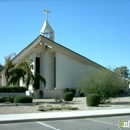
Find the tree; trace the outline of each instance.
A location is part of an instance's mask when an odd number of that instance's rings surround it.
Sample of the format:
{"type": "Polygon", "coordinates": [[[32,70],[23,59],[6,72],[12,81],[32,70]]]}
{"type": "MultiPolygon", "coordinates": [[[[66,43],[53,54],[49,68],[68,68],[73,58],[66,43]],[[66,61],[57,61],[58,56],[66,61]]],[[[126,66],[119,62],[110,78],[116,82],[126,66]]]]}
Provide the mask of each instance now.
{"type": "Polygon", "coordinates": [[[9,56],[5,57],[5,63],[4,67],[5,73],[6,82],[8,82],[9,78],[9,74],[10,68],[11,70],[14,66],[12,61],[13,57],[14,59],[15,53],[10,54],[9,56]]]}
{"type": "Polygon", "coordinates": [[[3,65],[1,63],[0,66],[0,71],[3,69],[3,65]]]}
{"type": "Polygon", "coordinates": [[[106,100],[116,95],[117,92],[118,94],[118,91],[122,89],[125,85],[120,76],[119,76],[113,72],[109,70],[101,69],[103,70],[95,71],[97,72],[93,71],[89,71],[91,72],[85,74],[85,77],[81,80],[79,84],[80,86],[81,91],[87,96],[89,94],[96,93],[100,95],[101,97],[101,102],[104,103],[105,103],[106,100]]]}
{"type": "Polygon", "coordinates": [[[118,74],[120,76],[121,76],[123,81],[129,84],[130,82],[129,83],[130,77],[129,78],[130,75],[129,70],[126,66],[122,66],[120,67],[116,67],[118,68],[114,69],[114,72],[118,74]]]}
{"type": "Polygon", "coordinates": [[[32,85],[35,90],[39,89],[37,87],[37,80],[39,80],[43,82],[45,86],[46,84],[46,80],[39,74],[35,72],[34,73],[32,72],[33,68],[33,66],[30,61],[22,61],[24,62],[20,62],[15,65],[13,69],[10,70],[9,75],[10,79],[8,83],[8,85],[11,84],[15,85],[18,84],[19,80],[20,82],[20,78],[28,89],[29,85],[32,85]]]}

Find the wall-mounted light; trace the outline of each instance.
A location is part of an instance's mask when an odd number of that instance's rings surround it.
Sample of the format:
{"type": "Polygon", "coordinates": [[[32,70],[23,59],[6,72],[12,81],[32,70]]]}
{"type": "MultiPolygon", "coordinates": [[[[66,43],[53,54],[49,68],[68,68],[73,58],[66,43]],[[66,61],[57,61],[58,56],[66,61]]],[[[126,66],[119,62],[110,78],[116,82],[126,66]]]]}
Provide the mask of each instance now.
{"type": "Polygon", "coordinates": [[[41,41],[39,45],[42,46],[43,44],[41,41]]]}
{"type": "Polygon", "coordinates": [[[52,46],[50,46],[46,44],[45,43],[45,48],[48,49],[52,49],[52,46]]]}

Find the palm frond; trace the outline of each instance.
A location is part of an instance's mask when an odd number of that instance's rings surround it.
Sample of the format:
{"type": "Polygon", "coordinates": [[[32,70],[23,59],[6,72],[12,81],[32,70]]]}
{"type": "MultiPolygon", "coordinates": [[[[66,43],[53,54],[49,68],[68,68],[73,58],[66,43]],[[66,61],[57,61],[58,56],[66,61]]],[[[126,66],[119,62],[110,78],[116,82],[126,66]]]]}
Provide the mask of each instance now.
{"type": "Polygon", "coordinates": [[[35,74],[35,78],[39,80],[43,83],[44,83],[44,86],[46,86],[46,81],[40,74],[36,73],[35,74]]]}
{"type": "Polygon", "coordinates": [[[25,84],[27,88],[28,88],[30,84],[31,78],[28,74],[25,80],[25,84]]]}
{"type": "Polygon", "coordinates": [[[20,80],[19,77],[15,76],[11,78],[7,84],[7,86],[11,84],[16,85],[17,85],[19,80],[20,80]]]}

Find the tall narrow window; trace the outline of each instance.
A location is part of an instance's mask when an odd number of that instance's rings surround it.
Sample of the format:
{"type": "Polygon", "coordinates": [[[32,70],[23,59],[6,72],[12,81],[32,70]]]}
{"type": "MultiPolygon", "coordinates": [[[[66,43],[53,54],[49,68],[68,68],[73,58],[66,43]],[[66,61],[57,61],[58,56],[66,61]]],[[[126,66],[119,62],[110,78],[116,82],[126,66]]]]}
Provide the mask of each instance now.
{"type": "Polygon", "coordinates": [[[56,88],[56,57],[54,57],[54,88],[56,88]]]}
{"type": "MultiPolygon", "coordinates": [[[[36,65],[35,63],[36,67],[36,73],[40,74],[40,58],[38,57],[36,57],[36,65]]],[[[39,88],[40,90],[40,82],[37,78],[36,82],[38,90],[39,88]]]]}

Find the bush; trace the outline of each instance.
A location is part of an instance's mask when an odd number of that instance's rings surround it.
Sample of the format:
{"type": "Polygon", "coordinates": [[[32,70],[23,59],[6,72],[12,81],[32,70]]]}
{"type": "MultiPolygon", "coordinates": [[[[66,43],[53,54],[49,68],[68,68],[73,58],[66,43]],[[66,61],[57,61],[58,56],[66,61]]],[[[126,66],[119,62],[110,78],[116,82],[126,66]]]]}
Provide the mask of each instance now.
{"type": "Polygon", "coordinates": [[[11,92],[23,92],[27,91],[27,88],[18,86],[19,87],[15,87],[3,86],[5,87],[1,86],[0,87],[0,92],[6,92],[4,93],[8,92],[6,93],[11,92]]]}
{"type": "Polygon", "coordinates": [[[13,103],[14,103],[14,97],[10,96],[9,99],[10,102],[13,103]]]}
{"type": "Polygon", "coordinates": [[[69,92],[69,88],[65,88],[64,91],[64,93],[69,92]]]}
{"type": "Polygon", "coordinates": [[[3,97],[3,102],[8,102],[9,101],[9,97],[3,97]]]}
{"type": "Polygon", "coordinates": [[[43,99],[43,94],[44,94],[43,90],[40,90],[39,88],[38,92],[39,98],[43,99]]]}
{"type": "Polygon", "coordinates": [[[11,89],[15,92],[23,92],[27,91],[27,88],[23,87],[11,87],[11,89]]]}
{"type": "Polygon", "coordinates": [[[8,102],[13,103],[14,103],[14,97],[10,96],[8,97],[0,97],[0,103],[8,102]]]}
{"type": "Polygon", "coordinates": [[[76,93],[76,88],[65,88],[64,91],[64,93],[68,92],[72,92],[74,96],[76,93]]]}
{"type": "Polygon", "coordinates": [[[21,96],[16,96],[14,99],[14,103],[32,103],[32,97],[25,95],[19,95],[21,96]]]}
{"type": "Polygon", "coordinates": [[[0,87],[0,92],[12,92],[11,88],[9,87],[0,87]]]}
{"type": "Polygon", "coordinates": [[[86,98],[86,102],[88,106],[98,106],[100,102],[100,98],[99,94],[89,94],[86,98]]]}
{"type": "Polygon", "coordinates": [[[67,92],[65,93],[64,93],[63,97],[65,101],[72,101],[74,96],[72,92],[67,92]]]}
{"type": "Polygon", "coordinates": [[[78,84],[82,92],[86,95],[90,94],[95,93],[99,94],[101,97],[101,102],[103,103],[110,98],[115,97],[115,95],[119,90],[123,89],[126,85],[122,80],[120,76],[113,72],[109,70],[105,69],[101,69],[101,70],[94,71],[94,70],[87,73],[86,74],[85,76],[78,84]]]}
{"type": "Polygon", "coordinates": [[[57,93],[58,94],[53,95],[52,97],[57,103],[57,101],[62,102],[63,99],[61,95],[57,93]]]}
{"type": "Polygon", "coordinates": [[[84,97],[84,94],[80,89],[79,92],[80,97],[84,97]]]}
{"type": "Polygon", "coordinates": [[[3,97],[0,97],[0,103],[3,103],[4,101],[3,97]]]}
{"type": "Polygon", "coordinates": [[[74,93],[72,94],[75,95],[76,93],[76,88],[70,88],[69,91],[70,92],[74,93]]]}

